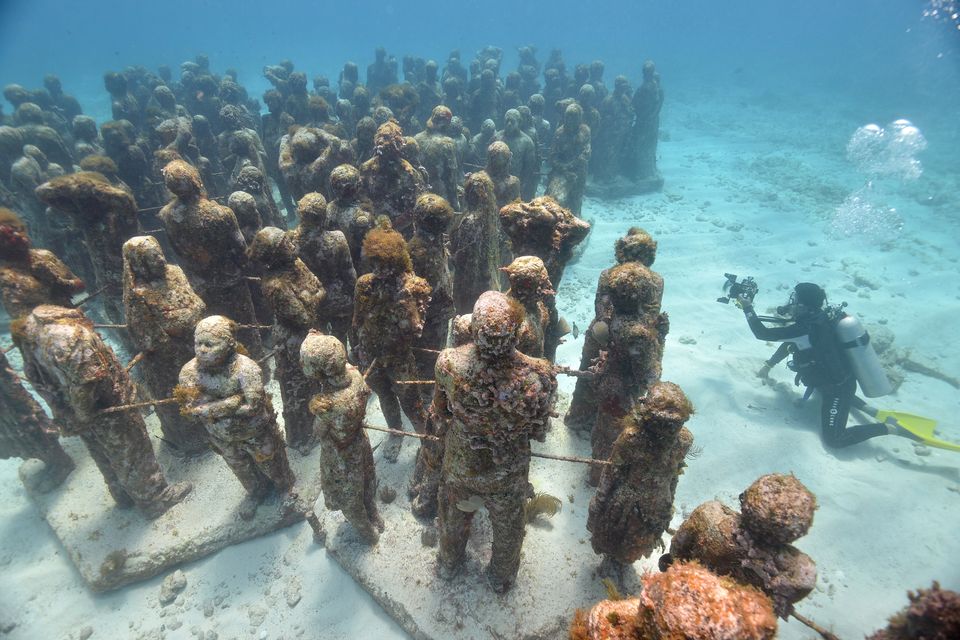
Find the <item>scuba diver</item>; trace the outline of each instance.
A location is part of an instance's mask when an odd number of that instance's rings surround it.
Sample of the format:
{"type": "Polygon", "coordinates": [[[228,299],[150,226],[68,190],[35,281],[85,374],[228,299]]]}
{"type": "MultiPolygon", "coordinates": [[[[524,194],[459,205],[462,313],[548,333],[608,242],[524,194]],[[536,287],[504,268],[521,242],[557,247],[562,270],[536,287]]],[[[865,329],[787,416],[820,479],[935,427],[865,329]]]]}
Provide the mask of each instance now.
{"type": "MultiPolygon", "coordinates": [[[[777,327],[766,327],[752,307],[757,288],[751,278],[738,283],[733,276],[733,298],[741,308],[755,337],[761,340],[783,343],[757,374],[765,379],[770,369],[789,355],[793,357],[788,367],[797,374],[795,383],[807,386],[804,401],[816,390],[822,395],[821,422],[823,440],[829,447],[842,448],[882,435],[898,435],[937,446],[938,441],[933,436],[934,421],[907,414],[881,411],[869,405],[856,395],[858,384],[866,397],[876,397],[890,393],[892,388],[869,341],[869,336],[855,317],[842,312],[843,305],[828,307],[824,290],[816,284],[803,282],[796,285],[786,306],[776,308],[786,325],[777,327]],[[872,423],[846,426],[851,408],[878,420],[872,423]]],[[[762,317],[766,320],[782,321],[778,318],[762,317]]]]}

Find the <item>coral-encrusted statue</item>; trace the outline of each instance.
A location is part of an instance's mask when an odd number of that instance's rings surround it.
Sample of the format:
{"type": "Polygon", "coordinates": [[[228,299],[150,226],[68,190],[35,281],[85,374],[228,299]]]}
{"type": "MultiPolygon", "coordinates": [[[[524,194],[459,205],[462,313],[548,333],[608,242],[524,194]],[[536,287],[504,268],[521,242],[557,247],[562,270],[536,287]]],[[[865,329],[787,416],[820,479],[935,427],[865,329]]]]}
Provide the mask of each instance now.
{"type": "MultiPolygon", "coordinates": [[[[351,324],[353,309],[353,299],[356,282],[356,274],[347,239],[341,230],[330,227],[327,219],[329,206],[321,193],[309,193],[302,197],[297,204],[299,224],[291,235],[299,257],[310,271],[319,279],[325,291],[321,312],[323,321],[329,324],[329,332],[342,341],[346,342],[351,324]]],[[[326,325],[318,328],[326,331],[326,325]]]]}
{"type": "Polygon", "coordinates": [[[138,410],[134,409],[104,414],[103,410],[133,402],[135,395],[134,385],[111,349],[94,331],[91,323],[80,310],[42,304],[35,308],[18,329],[17,339],[24,357],[24,373],[52,410],[56,421],[64,435],[79,435],[101,472],[113,498],[120,507],[136,506],[146,518],[156,518],[183,499],[193,487],[189,482],[168,484],[157,462],[144,421],[138,410]]]}
{"type": "MultiPolygon", "coordinates": [[[[527,255],[539,257],[544,263],[554,290],[559,289],[566,263],[572,258],[573,249],[584,240],[590,229],[590,225],[576,216],[548,195],[526,202],[515,202],[500,209],[500,224],[511,242],[514,255],[523,256],[527,255]]],[[[546,334],[544,352],[547,359],[553,360],[563,334],[553,297],[547,299],[551,321],[546,334]]]]}
{"type": "Polygon", "coordinates": [[[535,143],[521,128],[521,113],[515,109],[508,109],[504,117],[504,129],[496,133],[496,140],[506,143],[511,152],[510,173],[518,177],[521,185],[522,198],[528,201],[535,196],[540,177],[537,156],[537,149],[535,143]]]}
{"type": "Polygon", "coordinates": [[[390,219],[393,228],[408,239],[412,234],[412,216],[417,197],[426,190],[422,175],[401,155],[406,143],[401,128],[396,122],[391,120],[381,125],[377,130],[374,140],[374,156],[360,166],[362,191],[372,204],[372,210],[378,215],[387,215],[390,219]]]}
{"type": "Polygon", "coordinates": [[[591,133],[589,127],[582,123],[583,112],[580,106],[574,103],[567,107],[563,116],[563,123],[557,130],[551,147],[550,160],[551,168],[546,187],[546,194],[556,199],[561,205],[570,209],[575,215],[580,214],[591,153],[591,133]]]}
{"type": "Polygon", "coordinates": [[[498,209],[521,198],[521,187],[519,179],[516,175],[511,174],[512,152],[510,148],[505,142],[496,141],[489,145],[486,151],[486,163],[484,171],[493,183],[498,209]]]}
{"type": "Polygon", "coordinates": [[[643,82],[633,96],[632,104],[635,115],[632,132],[633,160],[629,167],[629,173],[635,180],[651,182],[654,188],[659,188],[663,182],[656,165],[656,157],[659,134],[660,113],[664,99],[664,94],[660,82],[660,77],[653,62],[649,60],[643,64],[643,82]]]}
{"type": "Polygon", "coordinates": [[[344,164],[335,168],[330,174],[330,200],[327,206],[326,224],[329,229],[341,231],[345,236],[350,249],[353,266],[358,275],[362,272],[361,253],[363,240],[367,232],[373,227],[374,221],[370,203],[361,197],[361,180],[359,170],[352,165],[344,164]]]}
{"type": "MultiPolygon", "coordinates": [[[[224,315],[240,323],[253,324],[257,322],[246,274],[248,263],[245,243],[236,218],[231,210],[207,198],[197,170],[184,161],[172,161],[163,170],[166,186],[175,197],[160,212],[159,216],[165,227],[168,239],[177,254],[180,264],[195,290],[207,304],[209,313],[224,315]]],[[[241,341],[254,357],[263,356],[263,350],[259,332],[253,328],[240,332],[241,341]]]]}
{"type": "Polygon", "coordinates": [[[263,271],[261,285],[264,296],[273,310],[276,321],[273,335],[275,347],[275,372],[280,384],[285,429],[288,444],[306,452],[313,443],[312,419],[309,413],[308,404],[314,390],[304,376],[299,363],[301,343],[311,329],[319,328],[322,324],[321,307],[325,294],[324,289],[318,279],[297,256],[296,249],[288,234],[275,227],[266,227],[258,232],[249,249],[251,259],[263,271]]]}
{"type": "Polygon", "coordinates": [[[233,321],[221,316],[211,316],[199,321],[195,333],[195,358],[185,364],[180,373],[178,393],[183,400],[182,411],[204,423],[212,446],[224,459],[243,486],[247,494],[239,508],[239,516],[246,521],[253,518],[259,505],[274,492],[289,493],[294,481],[274,410],[264,389],[260,368],[255,361],[238,352],[233,321]]]}
{"type": "Polygon", "coordinates": [[[491,586],[497,592],[504,592],[513,584],[518,570],[525,526],[524,509],[527,495],[531,440],[544,441],[558,384],[548,361],[529,357],[516,350],[524,310],[518,303],[500,292],[485,292],[477,302],[471,317],[472,343],[443,351],[437,362],[434,408],[443,445],[442,482],[439,493],[439,527],[440,531],[439,570],[443,576],[452,576],[463,562],[475,505],[470,500],[473,495],[480,497],[489,514],[493,530],[492,557],[487,571],[491,586]]]}
{"type": "Polygon", "coordinates": [[[544,301],[554,295],[547,271],[541,259],[534,256],[520,256],[501,270],[506,273],[510,284],[508,295],[519,302],[524,308],[525,314],[519,337],[517,349],[526,355],[539,358],[543,358],[545,333],[550,320],[549,309],[544,301]]]}
{"type": "MultiPolygon", "coordinates": [[[[426,415],[420,390],[417,385],[397,384],[401,381],[418,380],[418,370],[413,348],[423,329],[431,288],[427,282],[414,274],[406,244],[401,235],[391,229],[376,228],[368,233],[363,244],[363,253],[372,271],[357,279],[351,343],[357,351],[359,365],[365,369],[368,383],[377,395],[388,427],[402,430],[401,407],[417,432],[423,432],[426,415]]],[[[395,462],[402,446],[402,436],[390,436],[385,447],[384,459],[395,462]]]]}
{"type": "Polygon", "coordinates": [[[414,138],[419,146],[421,162],[428,173],[431,191],[442,197],[455,208],[459,208],[457,188],[462,176],[455,143],[450,128],[453,115],[448,106],[439,105],[433,108],[431,116],[427,121],[425,130],[417,134],[414,138]]]}
{"type": "MultiPolygon", "coordinates": [[[[612,300],[610,276],[613,268],[601,272],[595,297],[595,316],[584,335],[584,345],[582,351],[580,369],[585,370],[592,365],[609,342],[610,327],[617,313],[612,300]]],[[[651,268],[656,256],[657,243],[645,230],[634,227],[615,242],[615,254],[618,265],[635,262],[651,268]]],[[[596,418],[597,398],[590,380],[578,377],[568,412],[564,418],[565,424],[574,430],[592,431],[596,418]]],[[[637,280],[636,284],[641,288],[628,298],[637,298],[643,313],[658,313],[663,287],[662,277],[650,270],[648,275],[637,280]],[[640,295],[646,299],[639,300],[640,295]]],[[[667,319],[665,313],[660,322],[666,329],[667,319]]],[[[629,280],[624,279],[623,283],[628,284],[629,280]]]]}
{"type": "Polygon", "coordinates": [[[44,493],[60,485],[75,467],[74,462],[59,444],[57,430],[37,402],[24,388],[4,353],[0,353],[0,459],[21,458],[25,459],[36,458],[44,463],[43,473],[30,479],[32,489],[44,493]]]}
{"type": "Polygon", "coordinates": [[[374,545],[385,527],[376,507],[376,478],[371,446],[363,427],[367,403],[371,392],[359,371],[347,362],[344,346],[337,338],[311,331],[304,340],[300,349],[300,359],[305,377],[320,388],[310,401],[310,411],[315,417],[314,428],[321,445],[321,482],[326,509],[340,510],[365,541],[374,545]]]}
{"type": "Polygon", "coordinates": [[[41,249],[32,249],[25,225],[16,214],[8,209],[0,208],[0,296],[8,315],[14,320],[24,317],[40,304],[52,304],[60,306],[70,306],[72,296],[84,291],[84,283],[55,255],[49,251],[41,249]]]}
{"type": "Polygon", "coordinates": [[[500,232],[497,224],[498,212],[494,185],[488,176],[481,171],[467,177],[464,186],[464,212],[458,224],[451,234],[451,262],[454,267],[454,300],[457,313],[469,313],[480,294],[486,291],[499,289],[499,268],[501,264],[500,232]]]}
{"type": "Polygon", "coordinates": [[[667,572],[659,574],[650,573],[642,577],[643,588],[640,597],[601,601],[588,612],[578,611],[571,626],[569,637],[573,640],[674,640],[770,640],[776,636],[777,621],[768,598],[764,594],[724,577],[719,577],[706,568],[693,563],[673,565],[667,572]]]}
{"type": "Polygon", "coordinates": [[[81,172],[55,178],[37,188],[36,195],[44,203],[71,216],[75,227],[81,231],[93,265],[98,287],[108,287],[101,299],[105,312],[112,322],[123,323],[122,286],[123,261],[121,248],[125,241],[140,232],[136,202],[128,192],[112,185],[101,174],[81,172]]]}
{"type": "MultiPolygon", "coordinates": [[[[417,343],[419,349],[415,354],[419,364],[421,377],[428,380],[432,377],[437,356],[434,352],[446,347],[449,320],[455,315],[453,281],[448,264],[448,253],[446,247],[446,234],[454,215],[451,204],[436,194],[428,193],[420,196],[414,210],[415,234],[408,244],[414,272],[431,284],[432,289],[421,336],[417,343]]],[[[425,397],[429,403],[433,389],[426,386],[425,397]]]]}
{"type": "Polygon", "coordinates": [[[683,425],[693,412],[693,407],[677,385],[667,382],[661,382],[653,385],[632,414],[623,419],[624,426],[613,446],[610,456],[611,465],[603,468],[596,495],[591,499],[587,527],[592,534],[591,541],[595,553],[604,555],[600,573],[620,579],[624,569],[641,557],[648,557],[656,547],[664,548],[660,538],[668,526],[673,512],[673,501],[679,475],[684,468],[684,459],[692,444],[693,436],[683,425]]]}
{"type": "Polygon", "coordinates": [[[793,605],[811,592],[816,584],[816,567],[813,560],[790,543],[805,535],[811,526],[816,505],[815,496],[792,475],[772,474],[760,477],[740,496],[741,514],[716,501],[707,502],[697,507],[677,530],[672,540],[667,561],[681,561],[696,560],[713,571],[758,588],[770,597],[779,616],[786,618],[793,610],[793,605]]]}
{"type": "MultiPolygon", "coordinates": [[[[179,267],[167,264],[158,241],[151,236],[136,236],[123,244],[124,268],[124,285],[123,298],[129,334],[136,349],[143,354],[139,369],[147,387],[154,398],[169,398],[177,384],[180,370],[193,356],[193,335],[196,324],[206,315],[206,305],[194,291],[179,267]]],[[[183,415],[175,405],[163,404],[155,406],[165,440],[181,455],[188,455],[208,450],[206,434],[200,423],[183,415]]]]}

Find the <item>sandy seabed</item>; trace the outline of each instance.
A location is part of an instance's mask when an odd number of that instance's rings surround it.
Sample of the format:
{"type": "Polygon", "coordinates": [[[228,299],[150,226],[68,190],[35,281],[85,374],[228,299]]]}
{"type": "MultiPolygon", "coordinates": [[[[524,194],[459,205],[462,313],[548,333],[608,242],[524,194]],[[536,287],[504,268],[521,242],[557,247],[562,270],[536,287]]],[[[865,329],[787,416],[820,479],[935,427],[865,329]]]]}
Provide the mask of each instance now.
{"type": "MultiPolygon", "coordinates": [[[[960,589],[960,456],[888,436],[839,451],[827,450],[819,439],[818,404],[793,405],[800,393],[783,365],[772,371],[773,384],[762,384],[754,374],[775,347],[753,339],[739,310],[715,303],[725,271],[758,278],[760,311],[782,304],[794,283],[805,279],[824,285],[832,302],[846,301],[867,326],[884,326],[895,334],[895,345],[953,377],[960,377],[960,345],[952,335],[960,309],[958,181],[937,149],[946,145],[924,129],[931,144],[923,177],[911,184],[880,177],[873,188],[904,222],[901,228],[881,224],[845,237],[830,231],[836,207],[866,181],[843,156],[847,137],[872,117],[851,107],[822,114],[823,100],[801,95],[677,92],[669,95],[663,118],[660,166],[667,182],[663,192],[609,202],[587,199],[583,214],[595,224],[582,258],[568,269],[558,297],[562,313],[582,329],[589,325],[597,276],[613,262],[613,241],[631,225],[642,225],[660,241],[656,268],[667,282],[663,305],[671,320],[662,377],[681,385],[698,409],[689,425],[701,450],[679,481],[674,527],[698,504],[715,498],[736,507],[738,494],[758,476],[770,472],[793,473],[817,495],[820,506],[811,532],[796,544],[818,562],[818,587],[797,609],[844,638],[859,638],[878,628],[906,602],[905,591],[939,581],[944,588],[960,589]]],[[[313,540],[306,523],[228,549],[183,567],[189,582],[179,601],[164,608],[158,601],[162,576],[106,595],[91,594],[27,496],[17,477],[18,460],[0,461],[0,627],[12,638],[403,638],[407,636],[313,540]]],[[[875,401],[880,406],[938,418],[943,437],[960,442],[960,393],[948,383],[909,371],[896,394],[875,401]]],[[[558,362],[576,367],[583,338],[561,345],[558,362]]],[[[780,638],[812,639],[811,631],[792,621],[781,624],[780,638]]],[[[573,380],[564,377],[560,388],[569,394],[573,380]]]]}

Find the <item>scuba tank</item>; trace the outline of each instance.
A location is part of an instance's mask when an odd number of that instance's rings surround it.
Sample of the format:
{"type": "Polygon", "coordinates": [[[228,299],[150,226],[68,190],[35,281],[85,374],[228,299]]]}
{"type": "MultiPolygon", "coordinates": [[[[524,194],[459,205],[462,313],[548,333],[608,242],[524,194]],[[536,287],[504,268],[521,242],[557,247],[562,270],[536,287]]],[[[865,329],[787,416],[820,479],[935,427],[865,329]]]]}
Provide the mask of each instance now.
{"type": "Polygon", "coordinates": [[[855,316],[845,314],[836,322],[835,329],[836,336],[844,353],[865,396],[871,398],[887,395],[893,391],[892,386],[888,379],[876,353],[870,342],[870,336],[855,316]]]}

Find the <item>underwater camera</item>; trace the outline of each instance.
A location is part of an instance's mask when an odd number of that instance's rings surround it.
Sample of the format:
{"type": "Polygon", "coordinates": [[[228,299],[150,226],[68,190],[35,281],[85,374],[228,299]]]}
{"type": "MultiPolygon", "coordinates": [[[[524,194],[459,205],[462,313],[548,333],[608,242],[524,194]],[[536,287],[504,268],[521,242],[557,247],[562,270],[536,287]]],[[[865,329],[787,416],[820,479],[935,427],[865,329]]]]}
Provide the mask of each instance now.
{"type": "Polygon", "coordinates": [[[726,279],[723,285],[723,290],[725,295],[717,298],[717,302],[727,304],[733,299],[739,298],[742,294],[752,302],[758,291],[758,286],[753,277],[747,277],[741,280],[735,274],[725,273],[724,275],[726,279]]]}

